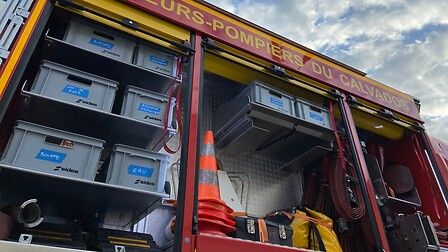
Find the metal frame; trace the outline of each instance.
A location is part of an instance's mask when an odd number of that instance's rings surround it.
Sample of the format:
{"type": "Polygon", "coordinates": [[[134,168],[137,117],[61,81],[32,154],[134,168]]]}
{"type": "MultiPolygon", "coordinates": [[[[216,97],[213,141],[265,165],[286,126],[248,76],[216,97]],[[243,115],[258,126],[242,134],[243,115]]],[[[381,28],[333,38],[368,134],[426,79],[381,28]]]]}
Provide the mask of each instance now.
{"type": "Polygon", "coordinates": [[[184,115],[189,115],[184,117],[184,124],[185,126],[183,136],[183,148],[181,156],[181,161],[180,176],[179,185],[177,213],[176,217],[177,221],[174,251],[194,251],[194,247],[195,243],[193,233],[193,228],[197,222],[194,220],[195,212],[197,180],[196,175],[197,171],[199,139],[198,135],[199,131],[199,114],[200,100],[199,93],[202,70],[201,68],[202,64],[202,40],[201,35],[193,34],[190,42],[193,44],[196,51],[190,58],[190,68],[189,66],[190,79],[189,84],[184,93],[185,100],[184,115]]]}
{"type": "Polygon", "coordinates": [[[344,94],[341,94],[338,100],[341,111],[341,116],[346,127],[349,143],[355,164],[357,175],[360,179],[360,184],[363,195],[366,202],[366,211],[370,221],[375,241],[378,247],[376,248],[378,252],[384,251],[388,252],[391,251],[389,246],[381,213],[376,201],[375,191],[369,174],[368,169],[362,150],[361,144],[358,136],[348,100],[344,94]]]}
{"type": "Polygon", "coordinates": [[[49,0],[37,0],[31,12],[30,16],[27,20],[22,30],[16,39],[8,60],[4,63],[0,69],[0,122],[1,122],[19,84],[20,79],[26,67],[27,63],[30,59],[31,55],[35,48],[47,22],[53,8],[53,6],[49,0]]]}

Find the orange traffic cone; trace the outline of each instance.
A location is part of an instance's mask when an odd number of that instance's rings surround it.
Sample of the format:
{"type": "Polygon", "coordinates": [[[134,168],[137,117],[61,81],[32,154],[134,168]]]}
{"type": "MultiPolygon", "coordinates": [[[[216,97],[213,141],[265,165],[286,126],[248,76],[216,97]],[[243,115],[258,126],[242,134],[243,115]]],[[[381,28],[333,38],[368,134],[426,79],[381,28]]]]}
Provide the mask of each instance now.
{"type": "Polygon", "coordinates": [[[199,179],[198,192],[198,218],[199,232],[209,233],[223,236],[235,230],[235,223],[231,214],[233,210],[227,206],[225,202],[221,200],[220,196],[217,171],[217,165],[214,150],[214,145],[213,132],[209,130],[205,133],[203,146],[202,147],[200,159],[199,179]]]}

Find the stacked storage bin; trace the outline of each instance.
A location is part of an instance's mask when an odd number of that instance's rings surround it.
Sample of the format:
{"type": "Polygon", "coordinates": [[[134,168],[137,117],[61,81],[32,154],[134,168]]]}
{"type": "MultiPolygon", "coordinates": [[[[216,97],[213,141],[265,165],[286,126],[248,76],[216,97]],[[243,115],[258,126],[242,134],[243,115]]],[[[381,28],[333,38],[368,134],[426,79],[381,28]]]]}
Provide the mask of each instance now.
{"type": "MultiPolygon", "coordinates": [[[[160,128],[164,126],[165,117],[169,118],[167,124],[172,131],[172,121],[173,109],[176,100],[172,97],[170,105],[168,96],[139,87],[128,85],[132,83],[122,83],[57,63],[45,60],[41,64],[37,75],[30,90],[31,93],[53,100],[95,110],[99,113],[112,113],[116,96],[120,88],[124,94],[121,110],[121,115],[160,128]]],[[[2,157],[1,163],[45,173],[93,181],[97,173],[100,156],[105,141],[23,121],[18,121],[5,152],[2,157]]],[[[177,60],[175,56],[160,52],[145,44],[137,45],[136,41],[99,26],[87,24],[71,20],[63,40],[71,45],[127,64],[133,64],[144,71],[165,75],[171,78],[176,74],[177,60]]],[[[106,183],[152,192],[164,193],[165,179],[169,156],[147,150],[125,145],[114,143],[108,168],[106,183]]],[[[15,8],[19,5],[19,0],[8,0],[14,4],[0,6],[0,11],[5,12],[15,8]]],[[[27,7],[30,1],[21,1],[20,6],[27,7]]],[[[2,25],[4,20],[0,20],[2,25]]]]}

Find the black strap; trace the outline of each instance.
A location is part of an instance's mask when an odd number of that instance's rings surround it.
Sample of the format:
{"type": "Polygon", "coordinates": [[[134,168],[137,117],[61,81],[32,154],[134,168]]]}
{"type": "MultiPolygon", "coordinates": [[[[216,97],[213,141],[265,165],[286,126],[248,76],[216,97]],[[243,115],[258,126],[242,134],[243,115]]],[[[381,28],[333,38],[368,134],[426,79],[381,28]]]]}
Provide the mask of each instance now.
{"type": "Polygon", "coordinates": [[[319,250],[323,252],[326,252],[325,246],[322,239],[319,231],[315,223],[311,222],[309,222],[310,226],[309,243],[309,248],[311,248],[311,242],[315,240],[314,237],[316,238],[319,246],[319,250]]]}

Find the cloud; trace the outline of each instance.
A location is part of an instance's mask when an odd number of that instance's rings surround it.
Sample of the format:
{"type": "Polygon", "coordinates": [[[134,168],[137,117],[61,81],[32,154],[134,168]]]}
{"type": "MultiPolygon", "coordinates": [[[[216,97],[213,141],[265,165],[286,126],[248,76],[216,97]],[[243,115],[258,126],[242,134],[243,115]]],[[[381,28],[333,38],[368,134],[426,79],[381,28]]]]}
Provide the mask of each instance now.
{"type": "Polygon", "coordinates": [[[448,8],[448,1],[438,0],[308,0],[301,1],[291,0],[208,0],[212,3],[246,19],[306,46],[368,73],[373,78],[419,98],[422,104],[422,116],[426,121],[426,127],[430,134],[448,141],[448,69],[448,16],[445,12],[448,8]]]}

